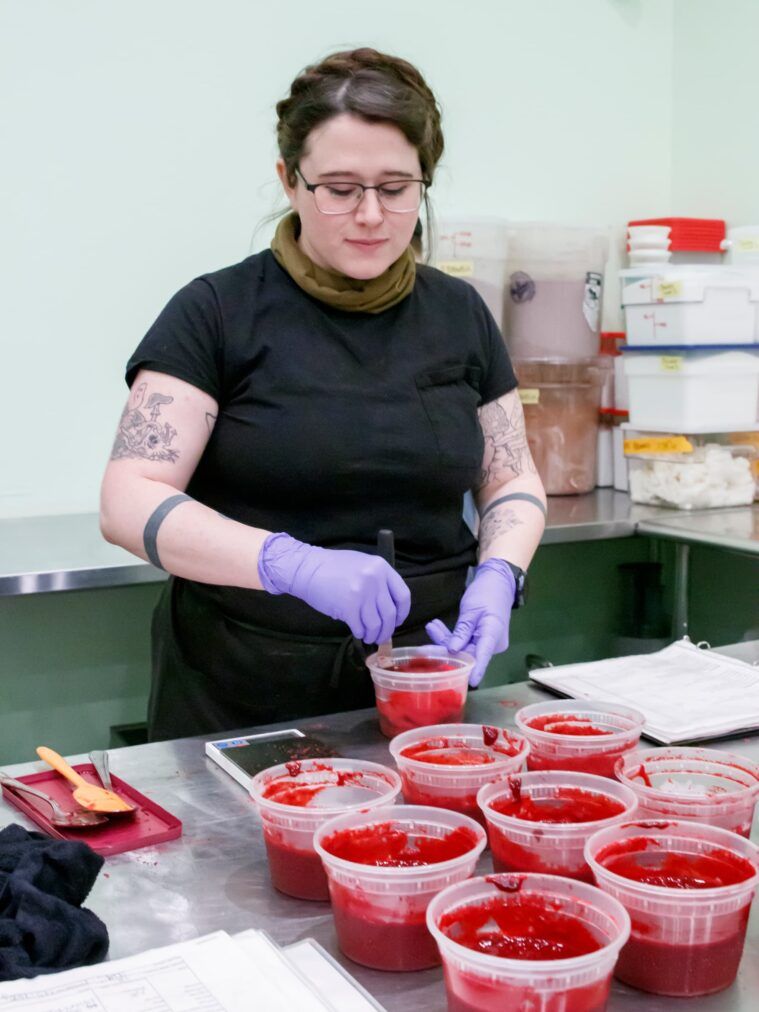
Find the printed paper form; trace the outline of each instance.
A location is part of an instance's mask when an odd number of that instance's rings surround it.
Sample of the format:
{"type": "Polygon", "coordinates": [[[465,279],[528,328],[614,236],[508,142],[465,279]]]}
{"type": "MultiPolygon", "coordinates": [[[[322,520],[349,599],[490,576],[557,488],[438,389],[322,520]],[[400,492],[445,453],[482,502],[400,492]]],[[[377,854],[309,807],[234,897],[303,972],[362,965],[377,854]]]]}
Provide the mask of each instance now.
{"type": "Polygon", "coordinates": [[[536,670],[531,673],[531,679],[577,699],[601,699],[628,705],[640,710],[646,717],[645,732],[658,741],[669,743],[706,738],[759,727],[759,668],[714,652],[700,649],[687,641],[680,641],[656,653],[536,670]]]}
{"type": "Polygon", "coordinates": [[[192,941],[165,947],[123,959],[28,980],[18,980],[0,985],[0,1010],[18,1012],[250,1012],[252,996],[256,1006],[271,1012],[292,1012],[280,990],[272,985],[240,947],[224,931],[192,941]]]}

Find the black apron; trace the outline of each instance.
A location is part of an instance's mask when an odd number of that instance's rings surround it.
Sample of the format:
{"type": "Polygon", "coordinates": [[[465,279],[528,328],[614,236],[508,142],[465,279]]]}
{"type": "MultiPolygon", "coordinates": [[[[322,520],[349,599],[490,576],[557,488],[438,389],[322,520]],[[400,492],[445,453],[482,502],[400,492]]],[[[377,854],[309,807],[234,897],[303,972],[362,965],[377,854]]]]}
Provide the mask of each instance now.
{"type": "MultiPolygon", "coordinates": [[[[149,741],[221,732],[366,707],[374,705],[374,691],[364,658],[374,650],[354,638],[345,624],[332,620],[290,595],[275,596],[256,591],[241,591],[233,597],[238,606],[230,607],[229,590],[171,577],[154,612],[152,627],[152,656],[153,678],[148,717],[149,741]]],[[[466,567],[450,571],[405,578],[412,595],[411,614],[392,639],[397,646],[420,645],[430,641],[424,627],[429,620],[440,617],[451,628],[456,621],[468,571],[466,567]]]]}

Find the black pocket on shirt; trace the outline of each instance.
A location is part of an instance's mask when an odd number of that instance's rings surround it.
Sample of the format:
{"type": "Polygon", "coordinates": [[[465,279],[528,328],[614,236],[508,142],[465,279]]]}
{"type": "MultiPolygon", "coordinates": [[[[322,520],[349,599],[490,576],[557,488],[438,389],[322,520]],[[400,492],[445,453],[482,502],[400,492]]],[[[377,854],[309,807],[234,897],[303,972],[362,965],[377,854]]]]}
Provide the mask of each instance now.
{"type": "Polygon", "coordinates": [[[416,377],[416,384],[421,401],[435,437],[441,463],[445,466],[478,470],[482,464],[484,443],[477,412],[480,402],[479,388],[480,367],[458,364],[425,371],[416,377]]]}

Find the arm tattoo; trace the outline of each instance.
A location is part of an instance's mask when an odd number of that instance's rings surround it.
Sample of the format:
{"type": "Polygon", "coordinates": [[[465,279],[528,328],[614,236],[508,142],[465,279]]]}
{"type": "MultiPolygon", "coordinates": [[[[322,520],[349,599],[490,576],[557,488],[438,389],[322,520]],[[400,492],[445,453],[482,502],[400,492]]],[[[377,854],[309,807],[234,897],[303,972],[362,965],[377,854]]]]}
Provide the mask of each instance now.
{"type": "Polygon", "coordinates": [[[511,509],[503,507],[490,512],[482,519],[478,533],[480,551],[487,549],[498,536],[524,523],[511,509]]]}
{"type": "Polygon", "coordinates": [[[163,501],[154,511],[149,518],[144,529],[143,536],[144,549],[149,560],[155,567],[163,569],[157,548],[157,536],[161,525],[166,516],[179,504],[186,501],[193,501],[187,494],[176,494],[163,501]]]}
{"type": "Polygon", "coordinates": [[[152,392],[145,403],[147,384],[143,382],[133,389],[121,418],[111,454],[111,459],[140,459],[175,463],[180,454],[169,446],[178,432],[166,421],[162,426],[158,420],[163,405],[172,404],[174,397],[152,392]]]}
{"type": "Polygon", "coordinates": [[[479,416],[485,443],[483,462],[478,488],[482,488],[492,483],[501,484],[527,472],[537,473],[529,448],[524,422],[524,414],[518,396],[514,396],[510,404],[505,404],[503,400],[490,403],[480,409],[479,416]]]}

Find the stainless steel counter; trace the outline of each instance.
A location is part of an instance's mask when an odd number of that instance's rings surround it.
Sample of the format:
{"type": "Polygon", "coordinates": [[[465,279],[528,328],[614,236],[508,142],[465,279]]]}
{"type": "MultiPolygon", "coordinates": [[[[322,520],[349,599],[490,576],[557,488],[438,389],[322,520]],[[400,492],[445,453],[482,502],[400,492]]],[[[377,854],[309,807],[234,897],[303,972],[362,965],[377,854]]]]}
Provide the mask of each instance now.
{"type": "MultiPolygon", "coordinates": [[[[120,548],[106,543],[100,535],[97,514],[72,514],[66,515],[0,520],[0,596],[117,586],[160,581],[166,578],[166,574],[120,548]]],[[[627,495],[607,489],[599,489],[587,495],[552,498],[549,502],[548,522],[543,540],[545,544],[631,536],[635,533],[636,521],[627,495]]]]}
{"type": "MultiPolygon", "coordinates": [[[[417,1012],[446,1009],[441,969],[410,973],[383,973],[362,968],[339,955],[328,904],[294,900],[278,893],[270,886],[259,818],[245,790],[204,756],[202,739],[184,740],[115,750],[111,754],[111,769],[184,820],[184,835],[178,841],[109,858],[86,904],[106,921],[111,937],[110,956],[116,958],[220,929],[235,932],[249,927],[264,928],[279,942],[286,944],[308,936],[316,937],[391,1012],[417,1012]]],[[[343,754],[391,764],[386,740],[379,733],[374,709],[298,722],[300,726],[336,746],[343,754]]],[[[691,1012],[754,1012],[759,992],[759,904],[757,900],[738,977],[732,988],[714,996],[681,1002],[691,1012]]],[[[547,696],[526,682],[471,693],[465,718],[478,722],[512,725],[515,708],[547,696]]],[[[670,1012],[679,1001],[640,993],[614,982],[609,1011],[670,1012]]],[[[738,739],[722,747],[759,759],[759,737],[738,739]]],[[[0,803],[0,826],[16,820],[34,828],[8,805],[0,803]]],[[[43,767],[39,763],[10,767],[10,773],[30,772],[43,767]]],[[[481,859],[480,874],[491,870],[488,854],[481,859]]]]}

